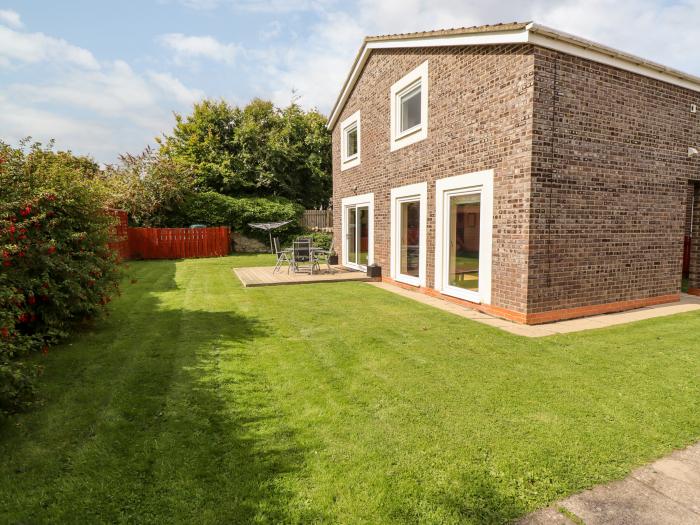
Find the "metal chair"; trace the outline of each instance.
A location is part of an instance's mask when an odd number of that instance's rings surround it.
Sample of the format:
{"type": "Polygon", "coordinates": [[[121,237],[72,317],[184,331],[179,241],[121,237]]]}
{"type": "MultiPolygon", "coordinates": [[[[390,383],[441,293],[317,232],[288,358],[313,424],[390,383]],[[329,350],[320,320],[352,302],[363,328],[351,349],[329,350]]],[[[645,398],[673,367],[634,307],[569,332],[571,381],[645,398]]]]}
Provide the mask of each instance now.
{"type": "Polygon", "coordinates": [[[318,250],[314,250],[315,256],[316,254],[316,259],[318,263],[325,263],[330,273],[331,270],[330,258],[334,253],[334,242],[332,241],[329,247],[329,249],[325,250],[324,249],[318,250]]]}
{"type": "Polygon", "coordinates": [[[294,272],[304,272],[308,271],[311,275],[316,268],[320,269],[317,260],[311,247],[311,239],[293,240],[292,259],[292,267],[294,272]]]}
{"type": "Polygon", "coordinates": [[[282,264],[287,263],[288,267],[288,273],[292,262],[288,256],[288,252],[281,249],[280,244],[279,237],[274,237],[273,242],[274,248],[277,259],[276,265],[273,271],[273,274],[281,269],[282,264]]]}

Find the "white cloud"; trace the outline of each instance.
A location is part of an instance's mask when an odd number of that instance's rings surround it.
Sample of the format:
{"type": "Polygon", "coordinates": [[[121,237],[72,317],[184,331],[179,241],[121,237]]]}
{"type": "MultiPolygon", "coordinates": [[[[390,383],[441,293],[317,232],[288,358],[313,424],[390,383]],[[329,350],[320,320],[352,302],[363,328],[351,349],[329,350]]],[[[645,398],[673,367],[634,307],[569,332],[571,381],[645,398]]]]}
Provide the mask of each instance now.
{"type": "Polygon", "coordinates": [[[88,69],[99,69],[99,64],[90,51],[70,44],[64,40],[48,36],[42,33],[31,33],[16,31],[0,25],[0,60],[6,63],[19,62],[32,63],[49,62],[73,65],[88,69]]]}
{"type": "Polygon", "coordinates": [[[149,77],[154,84],[164,93],[169,95],[180,103],[184,105],[190,106],[194,103],[200,100],[205,96],[204,92],[198,89],[193,89],[189,88],[176,78],[168,73],[162,73],[150,72],[149,77]]]}
{"type": "Polygon", "coordinates": [[[99,63],[90,52],[61,40],[38,33],[22,33],[0,26],[0,65],[10,65],[21,60],[25,64],[40,64],[43,71],[39,81],[5,83],[0,94],[0,139],[13,143],[28,135],[45,142],[56,137],[58,146],[93,155],[103,162],[113,162],[119,153],[139,151],[158,135],[172,126],[172,110],[185,110],[205,95],[201,90],[188,87],[170,73],[158,71],[138,72],[124,60],[99,63]],[[44,62],[54,62],[62,66],[57,68],[44,68],[44,62]]]}
{"type": "Polygon", "coordinates": [[[24,26],[22,22],[19,14],[15,11],[8,9],[0,9],[0,22],[14,28],[20,28],[24,26]]]}
{"type": "Polygon", "coordinates": [[[179,33],[170,33],[159,36],[158,40],[162,45],[174,51],[176,61],[181,62],[191,59],[203,58],[229,64],[233,63],[239,51],[239,47],[235,44],[225,44],[220,42],[212,36],[190,36],[179,33]]]}
{"type": "Polygon", "coordinates": [[[321,10],[332,4],[332,0],[177,0],[180,5],[196,10],[213,10],[225,6],[242,11],[271,13],[307,11],[314,10],[321,10]]]}
{"type": "Polygon", "coordinates": [[[534,21],[582,36],[696,74],[700,74],[700,58],[695,51],[700,47],[700,33],[697,29],[697,22],[700,18],[700,0],[669,1],[651,0],[535,0],[528,2],[514,0],[465,2],[461,0],[360,0],[345,7],[337,4],[322,11],[316,24],[310,27],[306,36],[291,44],[285,43],[263,51],[269,62],[260,68],[267,78],[258,80],[260,89],[270,85],[276,86],[271,95],[277,104],[288,104],[293,90],[301,97],[300,102],[306,106],[317,106],[323,111],[329,111],[337,95],[364,36],[516,21],[534,21]]]}
{"type": "Polygon", "coordinates": [[[276,38],[281,34],[282,30],[282,25],[277,19],[267,24],[263,29],[261,29],[258,34],[261,40],[265,41],[270,40],[276,38]]]}

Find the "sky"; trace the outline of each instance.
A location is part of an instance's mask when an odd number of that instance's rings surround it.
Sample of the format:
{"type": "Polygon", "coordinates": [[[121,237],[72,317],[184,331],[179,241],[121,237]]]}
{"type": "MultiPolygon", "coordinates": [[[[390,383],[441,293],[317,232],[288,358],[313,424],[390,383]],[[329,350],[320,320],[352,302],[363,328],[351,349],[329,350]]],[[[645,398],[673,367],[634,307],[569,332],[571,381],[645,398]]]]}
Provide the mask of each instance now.
{"type": "Polygon", "coordinates": [[[292,101],[328,114],[364,36],[514,21],[536,21],[700,76],[700,0],[385,0],[125,0],[115,1],[79,0],[0,0],[0,140],[14,145],[26,135],[43,142],[55,139],[57,148],[90,155],[102,164],[116,161],[120,153],[137,153],[175,125],[173,112],[187,114],[195,102],[204,98],[222,99],[241,106],[254,97],[268,98],[283,108],[292,101]]]}

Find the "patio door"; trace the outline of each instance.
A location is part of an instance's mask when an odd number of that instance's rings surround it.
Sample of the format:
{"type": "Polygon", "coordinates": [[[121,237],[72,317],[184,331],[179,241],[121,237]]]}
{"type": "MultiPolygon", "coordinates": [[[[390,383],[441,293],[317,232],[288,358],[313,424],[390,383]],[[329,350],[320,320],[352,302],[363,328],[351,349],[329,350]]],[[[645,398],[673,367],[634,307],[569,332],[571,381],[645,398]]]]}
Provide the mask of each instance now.
{"type": "Polygon", "coordinates": [[[391,278],[397,281],[414,286],[426,286],[427,236],[427,183],[418,183],[392,189],[390,194],[391,200],[390,215],[391,231],[391,278]]]}
{"type": "Polygon", "coordinates": [[[341,201],[342,210],[341,217],[341,233],[340,246],[343,266],[353,269],[366,270],[367,266],[374,262],[374,226],[373,222],[374,204],[374,193],[345,197],[341,201]]]}
{"type": "Polygon", "coordinates": [[[369,257],[369,225],[370,209],[368,204],[363,205],[352,205],[346,207],[346,224],[347,226],[345,248],[344,252],[346,256],[345,265],[360,269],[366,269],[369,257]]]}
{"type": "Polygon", "coordinates": [[[491,294],[493,211],[493,170],[489,170],[436,180],[436,238],[435,289],[442,293],[472,302],[490,304],[491,294]]]}

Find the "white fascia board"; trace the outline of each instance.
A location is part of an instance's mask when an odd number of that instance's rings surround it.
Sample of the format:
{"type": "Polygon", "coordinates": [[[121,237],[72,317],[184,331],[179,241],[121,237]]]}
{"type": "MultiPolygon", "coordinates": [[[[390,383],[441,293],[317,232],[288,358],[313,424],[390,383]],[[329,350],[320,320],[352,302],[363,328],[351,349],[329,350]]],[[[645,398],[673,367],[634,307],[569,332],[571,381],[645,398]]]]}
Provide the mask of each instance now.
{"type": "Polygon", "coordinates": [[[599,63],[682,87],[693,91],[700,92],[700,77],[695,77],[689,74],[683,73],[653,62],[588,41],[549,29],[543,30],[541,26],[535,26],[529,31],[528,43],[599,63]]]}
{"type": "Polygon", "coordinates": [[[327,126],[329,130],[333,128],[345,103],[373,49],[419,48],[425,47],[464,46],[528,43],[604,64],[694,91],[700,93],[700,77],[689,74],[576,36],[534,23],[530,23],[524,29],[511,31],[405,39],[399,38],[391,40],[364,42],[354,66],[343,87],[341,94],[333,108],[327,126]]]}

